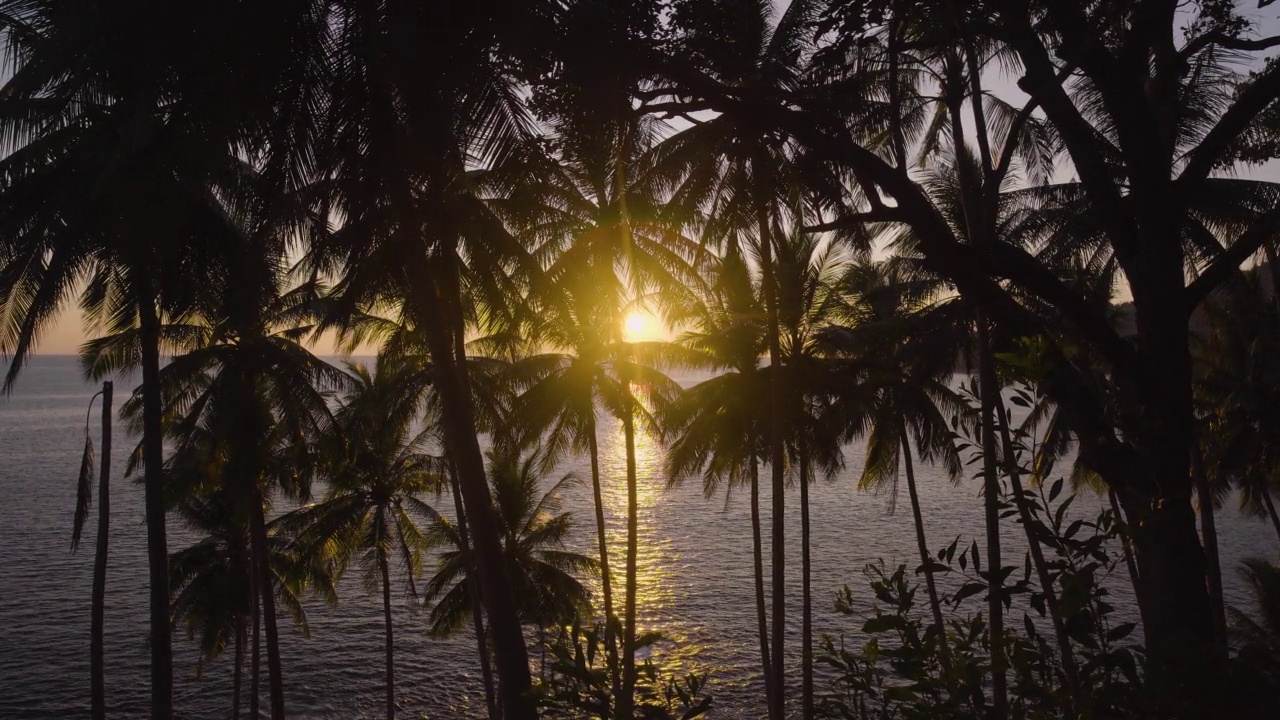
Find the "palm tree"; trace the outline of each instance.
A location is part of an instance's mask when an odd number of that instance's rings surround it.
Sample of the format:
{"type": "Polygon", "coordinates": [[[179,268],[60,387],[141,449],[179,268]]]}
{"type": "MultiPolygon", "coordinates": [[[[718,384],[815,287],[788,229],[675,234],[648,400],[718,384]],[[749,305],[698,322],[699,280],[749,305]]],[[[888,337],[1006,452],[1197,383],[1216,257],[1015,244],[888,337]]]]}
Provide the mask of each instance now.
{"type": "Polygon", "coordinates": [[[851,436],[866,435],[865,461],[859,488],[889,489],[891,509],[896,502],[898,470],[904,468],[920,560],[944,667],[949,666],[949,643],[934,576],[934,563],[927,539],[912,458],[941,464],[955,482],[960,476],[962,465],[949,420],[967,409],[949,384],[956,349],[954,303],[929,304],[938,284],[928,281],[911,282],[901,276],[897,262],[860,264],[850,267],[842,283],[848,303],[846,314],[847,326],[826,329],[822,341],[853,360],[849,371],[859,384],[839,396],[834,413],[851,436]]]}
{"type": "MultiPolygon", "coordinates": [[[[785,141],[761,128],[725,114],[695,124],[665,142],[660,162],[671,168],[670,175],[684,179],[672,202],[686,214],[698,210],[711,220],[703,230],[706,240],[720,242],[732,231],[753,228],[761,267],[769,363],[774,369],[782,367],[777,284],[773,260],[777,229],[782,223],[780,208],[786,205],[794,179],[785,141]]],[[[803,70],[812,48],[812,24],[817,15],[819,2],[793,1],[779,12],[773,0],[755,0],[743,3],[677,3],[671,21],[679,31],[680,53],[712,71],[716,80],[734,88],[766,93],[792,91],[802,85],[803,70]],[[724,28],[735,29],[734,43],[723,43],[724,28]]],[[[785,429],[780,413],[774,413],[769,427],[772,504],[772,682],[770,720],[785,718],[785,508],[785,429]]],[[[786,393],[782,372],[773,372],[769,386],[772,407],[781,407],[786,393]]],[[[684,79],[674,67],[663,68],[678,83],[684,79]]]]}
{"type": "Polygon", "coordinates": [[[549,26],[559,4],[541,0],[495,11],[435,4],[397,5],[366,1],[340,4],[331,18],[334,54],[323,129],[330,140],[318,154],[318,168],[328,179],[325,203],[341,220],[341,227],[310,248],[313,271],[341,273],[340,298],[353,311],[382,303],[398,305],[427,340],[443,415],[448,454],[456,466],[496,656],[504,716],[513,720],[533,718],[528,658],[510,579],[505,574],[499,528],[484,469],[463,345],[466,319],[508,308],[538,268],[526,248],[486,203],[480,184],[493,168],[513,159],[534,129],[520,94],[519,73],[541,66],[538,43],[553,36],[549,26]],[[438,68],[426,83],[417,68],[438,68]],[[483,308],[469,307],[478,296],[488,304],[483,308]]]}
{"type": "Polygon", "coordinates": [[[289,522],[300,528],[299,544],[331,559],[340,574],[353,557],[358,558],[367,590],[381,589],[385,625],[386,711],[389,720],[395,715],[394,651],[390,569],[393,562],[403,564],[409,589],[416,594],[414,577],[419,574],[427,542],[418,522],[436,517],[436,512],[419,499],[419,495],[440,489],[439,459],[426,453],[427,433],[413,434],[412,427],[422,404],[428,378],[412,364],[385,360],[374,375],[362,365],[348,365],[355,383],[335,412],[335,426],[318,441],[327,457],[323,458],[321,473],[329,488],[322,503],[292,513],[289,522]]]}
{"type": "Polygon", "coordinates": [[[141,334],[140,362],[146,399],[144,477],[148,545],[152,716],[164,720],[172,716],[172,684],[163,475],[162,410],[158,386],[161,322],[184,308],[209,269],[209,254],[226,236],[214,189],[234,182],[240,171],[237,158],[270,143],[277,154],[296,146],[279,131],[280,109],[309,83],[296,82],[316,67],[310,52],[325,25],[314,2],[281,7],[209,8],[201,23],[158,9],[146,0],[82,3],[71,13],[61,1],[4,2],[4,42],[13,64],[5,84],[4,143],[0,187],[5,211],[0,221],[0,311],[5,318],[0,352],[14,355],[4,387],[11,389],[28,354],[83,281],[90,287],[79,302],[88,317],[111,333],[137,323],[141,334]],[[254,102],[223,103],[229,97],[254,98],[254,102]],[[252,31],[228,33],[232,22],[252,31]]]}
{"type": "Polygon", "coordinates": [[[822,245],[815,234],[803,234],[797,226],[790,234],[779,234],[776,267],[783,364],[789,395],[787,404],[773,411],[785,417],[788,428],[787,444],[800,485],[802,590],[801,629],[802,717],[813,718],[815,711],[813,653],[809,487],[816,470],[821,470],[831,479],[843,465],[839,425],[824,417],[834,395],[845,381],[840,376],[840,364],[825,357],[818,339],[821,332],[836,320],[844,302],[836,290],[836,284],[846,265],[844,250],[822,245]]]}
{"type": "MultiPolygon", "coordinates": [[[[583,574],[597,571],[599,567],[594,558],[564,549],[573,522],[570,513],[561,512],[561,491],[576,481],[571,475],[564,476],[545,493],[540,491],[540,457],[533,453],[521,458],[491,454],[489,458],[491,488],[501,525],[503,542],[503,561],[518,591],[521,622],[542,628],[555,624],[569,623],[590,609],[590,595],[581,578],[583,574]]],[[[432,607],[429,617],[432,635],[445,636],[465,625],[470,611],[469,594],[474,591],[466,579],[472,568],[464,561],[458,527],[444,516],[436,515],[435,523],[426,531],[429,538],[447,549],[441,552],[436,573],[429,580],[423,593],[424,601],[432,607]]]]}
{"type": "MultiPolygon", "coordinates": [[[[254,596],[255,586],[250,552],[251,540],[242,505],[223,490],[215,490],[206,497],[196,496],[179,502],[177,511],[187,528],[201,538],[196,543],[173,554],[170,560],[174,623],[186,622],[189,637],[198,639],[201,661],[216,659],[230,643],[234,647],[232,717],[240,717],[244,649],[248,641],[248,623],[253,622],[256,629],[258,604],[254,596]]],[[[307,636],[309,631],[302,600],[303,591],[309,591],[331,604],[337,601],[334,581],[320,556],[303,552],[280,532],[281,519],[268,524],[268,563],[272,579],[271,592],[307,636]]],[[[253,638],[252,686],[255,692],[258,686],[257,635],[255,631],[253,638]]]]}
{"type": "MultiPolygon", "coordinates": [[[[266,513],[275,491],[303,498],[308,494],[312,451],[307,441],[333,421],[323,391],[344,386],[349,377],[313,355],[300,342],[313,330],[310,321],[321,286],[309,283],[287,293],[281,290],[284,275],[281,239],[288,225],[267,213],[259,217],[252,197],[232,197],[219,207],[235,231],[222,248],[221,273],[208,279],[182,323],[169,323],[160,329],[165,342],[184,350],[158,376],[165,426],[179,463],[197,462],[201,456],[227,454],[221,486],[246,502],[257,585],[263,606],[273,718],[280,720],[285,711],[275,612],[267,556],[266,513]]],[[[135,367],[149,334],[138,325],[85,344],[81,360],[92,378],[135,367]]],[[[143,397],[136,395],[124,407],[125,415],[146,417],[145,382],[143,397]]]]}
{"type": "Polygon", "coordinates": [[[1279,485],[1270,452],[1280,426],[1273,405],[1278,367],[1273,354],[1280,346],[1280,311],[1267,297],[1256,270],[1225,286],[1204,309],[1209,328],[1198,352],[1199,367],[1197,391],[1202,417],[1205,474],[1212,484],[1222,489],[1233,483],[1240,489],[1241,509],[1251,516],[1269,518],[1279,536],[1280,526],[1273,495],[1279,485]]]}
{"type": "MultiPolygon", "coordinates": [[[[105,713],[104,647],[103,639],[106,573],[109,547],[111,443],[113,382],[105,381],[101,391],[91,398],[90,407],[87,413],[92,411],[92,401],[102,396],[101,440],[102,452],[98,486],[98,514],[92,597],[90,647],[91,707],[94,720],[103,720],[105,713]]],[[[94,448],[88,429],[89,418],[87,414],[85,444],[80,466],[71,545],[73,552],[78,549],[84,524],[92,503],[94,448]]]]}
{"type": "Polygon", "coordinates": [[[668,478],[673,486],[694,475],[702,474],[704,495],[711,498],[725,480],[729,491],[744,482],[749,485],[757,630],[767,700],[773,693],[763,569],[763,556],[759,496],[760,441],[766,408],[765,381],[759,369],[759,359],[764,350],[764,315],[758,296],[758,289],[737,242],[731,242],[717,265],[706,297],[676,316],[681,324],[692,323],[695,328],[682,334],[677,341],[690,352],[689,365],[722,372],[683,391],[658,417],[666,440],[668,478]]]}

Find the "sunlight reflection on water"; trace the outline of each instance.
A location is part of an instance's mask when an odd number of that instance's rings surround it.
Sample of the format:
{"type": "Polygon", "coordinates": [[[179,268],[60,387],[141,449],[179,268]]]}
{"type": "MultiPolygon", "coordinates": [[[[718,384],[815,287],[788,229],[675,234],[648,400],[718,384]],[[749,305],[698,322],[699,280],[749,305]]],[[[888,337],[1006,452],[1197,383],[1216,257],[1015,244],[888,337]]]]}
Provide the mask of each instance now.
{"type": "MultiPolygon", "coordinates": [[[[13,397],[0,403],[0,711],[0,719],[88,718],[88,612],[93,550],[67,552],[85,405],[95,390],[83,384],[73,358],[39,357],[31,364],[13,397]]],[[[704,500],[699,481],[668,489],[659,441],[638,422],[636,439],[639,547],[637,580],[641,629],[661,631],[667,639],[654,652],[668,672],[710,671],[716,719],[755,718],[764,714],[755,630],[748,496],[743,492],[704,500]]],[[[290,718],[337,720],[381,715],[382,623],[380,599],[363,592],[357,572],[342,582],[338,607],[308,602],[311,638],[282,623],[282,650],[290,718]]],[[[868,561],[911,562],[915,551],[909,511],[886,514],[886,498],[857,492],[854,479],[861,470],[861,452],[853,446],[835,482],[818,482],[812,487],[814,610],[815,631],[856,640],[861,619],[836,616],[832,606],[836,592],[847,582],[854,590],[859,612],[872,607],[859,571],[868,561]]],[[[112,499],[114,516],[107,607],[108,700],[113,718],[123,720],[147,716],[145,537],[140,487],[123,477],[126,440],[117,443],[112,499]]],[[[423,613],[406,594],[396,598],[398,696],[404,717],[479,717],[484,705],[472,636],[465,632],[445,641],[427,638],[423,613]]],[[[921,467],[918,474],[930,543],[934,548],[981,533],[981,503],[977,483],[966,480],[956,487],[932,468],[921,467]]],[[[626,463],[620,422],[601,417],[601,472],[616,600],[620,613],[625,562],[626,463]]],[[[184,718],[224,718],[230,697],[230,658],[210,662],[197,683],[193,645],[179,632],[175,637],[178,714],[184,718]]],[[[1224,568],[1234,568],[1244,556],[1275,556],[1276,538],[1265,523],[1237,517],[1229,503],[1219,524],[1224,568]]],[[[790,684],[798,685],[800,584],[798,495],[793,489],[787,503],[788,606],[787,649],[790,684]]],[[[575,516],[574,550],[595,553],[589,462],[578,458],[558,470],[578,474],[583,484],[568,491],[564,507],[575,516]]],[[[1250,599],[1237,573],[1225,572],[1227,602],[1246,608],[1250,599]]],[[[1110,582],[1122,614],[1134,612],[1122,573],[1110,582]]],[[[1015,525],[1002,528],[1009,558],[1021,558],[1024,546],[1015,525]]],[[[177,523],[171,525],[170,549],[183,548],[193,540],[177,523]]],[[[1076,510],[1094,512],[1101,503],[1081,500],[1076,510]]],[[[447,497],[431,500],[449,516],[447,497]]],[[[770,507],[767,491],[761,502],[766,524],[770,507]]],[[[85,534],[96,532],[91,518],[85,534]]]]}

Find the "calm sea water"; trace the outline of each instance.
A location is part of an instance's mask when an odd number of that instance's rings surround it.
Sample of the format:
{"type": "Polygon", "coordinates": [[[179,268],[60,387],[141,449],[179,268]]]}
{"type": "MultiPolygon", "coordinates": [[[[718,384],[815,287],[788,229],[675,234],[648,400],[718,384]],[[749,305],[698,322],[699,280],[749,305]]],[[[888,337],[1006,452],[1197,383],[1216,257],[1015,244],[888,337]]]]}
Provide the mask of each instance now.
{"type": "MultiPolygon", "coordinates": [[[[0,402],[0,719],[87,718],[89,609],[96,513],[92,514],[80,553],[68,551],[86,404],[96,389],[82,380],[73,357],[37,357],[24,372],[14,396],[0,402]]],[[[717,718],[761,717],[764,713],[755,631],[747,493],[704,499],[698,481],[668,490],[659,443],[643,432],[638,439],[640,522],[639,593],[643,622],[668,638],[658,650],[666,668],[710,672],[717,718]]],[[[382,623],[380,598],[365,595],[355,574],[343,582],[338,606],[309,602],[310,638],[283,623],[282,652],[290,716],[321,720],[378,716],[381,711],[382,623]]],[[[862,620],[833,614],[835,592],[848,582],[866,612],[872,607],[860,570],[874,560],[915,562],[914,537],[904,496],[898,513],[887,514],[887,498],[857,491],[854,480],[862,467],[861,451],[851,446],[839,478],[811,488],[815,631],[855,639],[862,620]]],[[[117,424],[106,620],[107,697],[111,718],[145,718],[148,700],[145,535],[141,486],[123,477],[124,457],[131,444],[117,424]]],[[[483,698],[471,635],[436,641],[425,634],[425,617],[405,593],[396,602],[397,690],[403,717],[444,718],[482,716],[483,698]]],[[[976,480],[953,486],[943,475],[925,466],[918,473],[930,544],[939,548],[955,537],[978,538],[981,532],[981,500],[976,480]]],[[[229,715],[231,654],[200,667],[191,643],[181,630],[174,636],[178,716],[185,718],[221,718],[229,715]]],[[[1246,556],[1276,556],[1277,539],[1267,524],[1240,516],[1229,506],[1219,522],[1228,603],[1247,608],[1250,598],[1233,568],[1246,556]]],[[[621,558],[625,504],[624,457],[619,426],[602,418],[601,464],[613,541],[621,558]]],[[[798,683],[800,575],[798,490],[787,495],[790,620],[787,651],[798,683]]],[[[565,504],[577,520],[575,546],[586,551],[593,547],[589,485],[571,490],[565,504]]],[[[1122,571],[1109,584],[1124,616],[1136,614],[1122,571]]],[[[1007,562],[1020,562],[1024,547],[1016,525],[1004,529],[1007,562]]],[[[170,522],[171,551],[194,541],[182,528],[170,522]]],[[[588,465],[580,460],[563,469],[589,479],[588,465]]],[[[117,405],[134,382],[117,382],[117,405]]],[[[1097,500],[1080,500],[1080,513],[1097,510],[1097,500]]],[[[447,496],[436,504],[452,507],[447,496]]]]}

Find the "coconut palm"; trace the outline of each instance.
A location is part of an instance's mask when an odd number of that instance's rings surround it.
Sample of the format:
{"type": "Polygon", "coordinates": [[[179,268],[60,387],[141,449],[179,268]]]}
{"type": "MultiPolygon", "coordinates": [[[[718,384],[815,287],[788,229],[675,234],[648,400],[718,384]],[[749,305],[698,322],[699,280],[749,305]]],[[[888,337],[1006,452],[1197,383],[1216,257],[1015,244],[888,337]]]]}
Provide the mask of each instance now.
{"type": "Polygon", "coordinates": [[[1241,510],[1252,516],[1269,518],[1278,534],[1280,530],[1273,494],[1279,486],[1270,453],[1280,426],[1272,401],[1278,372],[1274,354],[1280,347],[1280,314],[1263,289],[1261,275],[1255,271],[1243,276],[1223,288],[1207,305],[1205,315],[1209,327],[1198,354],[1200,375],[1197,391],[1201,407],[1205,473],[1216,487],[1225,488],[1234,483],[1240,490],[1241,510]]]}
{"type": "Polygon", "coordinates": [[[427,341],[443,415],[449,454],[457,468],[497,661],[504,716],[513,720],[532,719],[528,657],[510,581],[504,574],[500,533],[488,485],[471,402],[471,380],[462,343],[466,319],[509,308],[538,268],[531,255],[485,202],[484,175],[512,159],[532,135],[533,125],[520,96],[518,72],[534,72],[541,60],[536,44],[553,35],[548,25],[559,4],[543,1],[507,6],[500,12],[435,4],[405,6],[363,1],[337,5],[330,25],[335,33],[333,68],[323,128],[330,139],[316,160],[329,182],[326,204],[340,213],[341,227],[311,248],[310,261],[315,272],[341,272],[340,298],[349,309],[364,309],[382,303],[399,306],[427,341]],[[438,68],[427,83],[416,69],[438,68]],[[476,296],[485,298],[485,308],[469,308],[476,296]]]}
{"type": "MultiPolygon", "coordinates": [[[[590,594],[581,576],[598,570],[599,565],[593,558],[567,550],[565,544],[572,525],[571,514],[562,511],[561,492],[576,481],[572,475],[563,476],[545,493],[541,491],[540,459],[535,452],[521,458],[491,454],[489,458],[490,483],[502,530],[504,563],[518,591],[521,622],[539,627],[569,623],[590,610],[590,594]]],[[[475,590],[466,580],[472,568],[464,561],[457,524],[440,515],[426,533],[430,540],[446,548],[440,555],[437,570],[427,583],[422,597],[431,608],[429,618],[432,635],[445,636],[462,627],[467,621],[470,611],[469,594],[475,590]]]]}
{"type": "Polygon", "coordinates": [[[269,139],[278,154],[296,145],[277,130],[283,101],[308,83],[279,82],[285,74],[299,81],[316,67],[304,45],[316,48],[324,22],[315,2],[268,7],[209,7],[197,24],[181,13],[169,13],[146,0],[82,3],[71,13],[64,3],[41,1],[3,3],[5,49],[12,62],[5,86],[3,182],[4,212],[0,225],[0,312],[5,317],[0,352],[14,355],[4,387],[11,388],[28,354],[84,281],[91,289],[80,298],[80,306],[95,326],[112,333],[136,323],[142,335],[141,363],[146,402],[144,474],[148,539],[152,716],[165,719],[172,717],[172,669],[169,636],[166,533],[164,523],[162,410],[158,387],[161,324],[187,304],[210,266],[209,254],[228,236],[215,196],[240,173],[238,153],[260,148],[269,139]],[[223,102],[228,96],[253,97],[255,102],[223,102]]]}
{"type": "Polygon", "coordinates": [[[934,574],[934,563],[927,538],[914,469],[914,457],[940,465],[957,481],[962,468],[949,419],[967,410],[957,393],[948,384],[953,370],[956,341],[953,303],[929,304],[938,284],[927,280],[912,282],[902,276],[897,263],[865,263],[851,266],[841,283],[847,303],[844,326],[827,328],[822,334],[822,343],[851,360],[848,370],[858,385],[839,394],[832,414],[852,437],[866,437],[865,463],[859,482],[860,488],[889,492],[890,509],[896,504],[898,471],[904,468],[916,540],[943,665],[949,664],[949,646],[934,574]]]}
{"type": "MultiPolygon", "coordinates": [[[[672,203],[683,212],[701,211],[711,220],[702,229],[705,240],[721,245],[733,232],[753,231],[761,268],[769,365],[780,369],[782,361],[777,292],[773,258],[777,232],[795,182],[788,146],[780,137],[724,114],[699,122],[665,142],[658,161],[682,181],[672,203]]],[[[782,93],[800,88],[812,45],[812,23],[816,19],[819,3],[800,0],[780,9],[770,0],[740,3],[677,2],[672,13],[680,53],[726,86],[764,93],[782,93]],[[723,42],[725,27],[734,29],[734,42],[723,42]]],[[[771,672],[774,689],[769,714],[772,720],[785,718],[785,623],[785,428],[780,414],[774,413],[769,427],[772,504],[772,607],[771,672]]],[[[781,407],[784,396],[783,373],[773,373],[769,389],[772,407],[781,407]]],[[[665,68],[678,84],[682,79],[678,68],[665,68]]]]}
{"type": "Polygon", "coordinates": [[[802,234],[798,226],[792,233],[778,234],[776,271],[783,361],[782,369],[789,392],[786,405],[774,411],[784,415],[788,428],[787,445],[800,489],[802,590],[801,617],[801,696],[803,717],[814,717],[813,651],[809,488],[815,473],[820,470],[830,479],[843,465],[839,424],[829,422],[824,416],[840,386],[847,383],[841,376],[842,364],[825,356],[819,338],[822,331],[838,320],[844,302],[835,287],[846,265],[845,248],[822,243],[815,234],[802,234]]]}
{"type": "Polygon", "coordinates": [[[88,426],[93,400],[102,397],[101,435],[101,457],[98,484],[98,513],[92,597],[90,646],[91,710],[94,720],[104,720],[105,711],[104,646],[103,642],[106,574],[109,544],[110,500],[110,481],[112,437],[113,382],[105,381],[102,390],[91,398],[90,407],[87,412],[85,444],[80,466],[71,545],[73,553],[78,549],[83,529],[93,499],[94,447],[88,426]]]}
{"type": "MultiPolygon", "coordinates": [[[[248,641],[248,622],[254,625],[250,687],[258,689],[257,603],[250,551],[251,537],[242,504],[223,490],[216,490],[206,497],[192,497],[180,502],[176,510],[186,528],[200,538],[196,543],[175,553],[170,557],[174,624],[185,623],[189,637],[197,641],[202,662],[217,658],[230,645],[234,647],[232,716],[240,718],[244,651],[248,641]]],[[[280,533],[281,520],[268,523],[268,555],[273,595],[306,636],[310,632],[302,601],[303,592],[309,592],[332,604],[337,601],[334,581],[321,556],[304,553],[285,535],[280,533]]]]}
{"type": "Polygon", "coordinates": [[[757,629],[767,699],[773,692],[763,575],[763,556],[759,499],[760,446],[767,407],[766,382],[759,369],[759,359],[764,350],[764,314],[759,301],[758,288],[737,242],[730,243],[715,269],[706,297],[678,315],[678,322],[694,326],[676,340],[690,352],[689,365],[721,372],[683,391],[659,417],[667,447],[666,472],[673,486],[694,475],[702,475],[704,495],[710,498],[727,482],[726,495],[742,483],[749,484],[757,629]]]}
{"type": "MultiPolygon", "coordinates": [[[[268,573],[266,518],[274,492],[304,499],[308,494],[313,451],[307,441],[333,422],[323,392],[345,385],[347,375],[313,355],[301,342],[312,330],[311,319],[320,286],[309,284],[283,292],[284,270],[278,239],[284,226],[273,218],[247,214],[252,210],[232,202],[224,206],[224,216],[236,223],[237,232],[222,249],[224,273],[209,279],[183,322],[167,324],[161,331],[165,341],[183,350],[158,376],[165,415],[165,429],[182,464],[222,451],[228,458],[223,474],[214,480],[246,502],[266,637],[273,718],[284,717],[284,701],[274,603],[268,573]]],[[[142,328],[135,326],[85,344],[80,355],[89,375],[98,377],[134,367],[146,342],[142,328]]],[[[136,420],[145,401],[136,393],[122,411],[136,420]]]]}
{"type": "Polygon", "coordinates": [[[403,566],[411,593],[428,543],[418,523],[427,522],[437,514],[418,497],[440,489],[440,459],[427,453],[428,433],[415,433],[412,428],[421,408],[429,378],[412,363],[397,363],[388,359],[373,373],[361,365],[348,365],[355,382],[335,411],[335,424],[328,435],[317,440],[325,454],[320,472],[328,487],[325,498],[318,504],[293,513],[288,521],[300,528],[299,544],[331,559],[340,574],[353,559],[359,564],[367,591],[381,590],[384,610],[387,718],[395,718],[395,687],[391,568],[394,563],[403,566]]]}

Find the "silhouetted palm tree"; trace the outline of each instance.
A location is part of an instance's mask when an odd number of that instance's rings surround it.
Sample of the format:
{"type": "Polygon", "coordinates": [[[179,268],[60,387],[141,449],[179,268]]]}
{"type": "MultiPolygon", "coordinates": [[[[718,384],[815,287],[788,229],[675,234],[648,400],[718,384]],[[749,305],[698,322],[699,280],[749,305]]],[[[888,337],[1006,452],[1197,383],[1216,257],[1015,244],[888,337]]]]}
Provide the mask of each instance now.
{"type": "MultiPolygon", "coordinates": [[[[226,453],[222,476],[211,479],[246,504],[266,635],[273,719],[284,717],[284,705],[275,612],[266,556],[266,513],[276,491],[302,498],[308,494],[313,451],[308,442],[332,421],[323,391],[344,386],[349,376],[311,354],[300,342],[314,329],[310,324],[319,287],[312,283],[284,293],[283,258],[271,241],[279,238],[283,226],[272,216],[259,217],[232,202],[224,216],[236,223],[238,231],[223,248],[224,271],[204,285],[183,323],[170,323],[160,329],[164,341],[183,351],[158,374],[165,415],[165,431],[174,445],[174,461],[179,465],[200,462],[199,458],[226,453]]],[[[101,376],[135,366],[146,335],[139,326],[85,343],[81,358],[90,376],[101,376]]],[[[122,411],[136,419],[144,399],[135,394],[122,411]]]]}
{"type": "Polygon", "coordinates": [[[855,384],[838,395],[831,418],[843,425],[850,437],[866,436],[865,460],[859,487],[889,491],[891,511],[896,502],[899,467],[904,468],[921,566],[944,667],[949,664],[949,643],[934,575],[934,560],[928,543],[912,457],[942,465],[955,482],[963,471],[950,420],[968,409],[949,384],[955,364],[954,303],[931,304],[939,286],[930,280],[910,282],[893,263],[868,263],[851,266],[841,284],[846,303],[845,326],[824,329],[822,342],[851,361],[847,369],[855,384]]]}
{"type": "Polygon", "coordinates": [[[100,396],[102,400],[101,433],[101,457],[98,481],[98,511],[91,612],[90,659],[91,693],[91,710],[94,720],[101,720],[105,717],[104,632],[105,589],[109,544],[110,503],[110,481],[112,438],[113,382],[106,381],[101,392],[94,395],[87,412],[85,444],[80,465],[71,545],[73,553],[78,549],[84,524],[92,504],[94,464],[94,447],[89,430],[89,416],[93,401],[100,396]]]}
{"type": "MultiPolygon", "coordinates": [[[[565,544],[572,525],[571,514],[561,511],[561,491],[576,480],[571,476],[564,476],[545,493],[540,490],[540,458],[533,452],[522,458],[489,455],[490,482],[502,530],[504,563],[518,591],[521,623],[542,627],[571,622],[589,609],[590,595],[580,576],[598,570],[598,564],[593,558],[567,550],[565,544]]],[[[457,525],[438,514],[427,534],[432,541],[448,548],[440,554],[438,568],[424,589],[424,601],[431,606],[430,616],[431,632],[439,637],[447,635],[465,625],[470,611],[469,593],[473,591],[466,579],[471,570],[463,559],[457,525]]]]}
{"type": "MultiPolygon", "coordinates": [[[[251,534],[240,504],[223,490],[216,490],[206,497],[193,497],[180,502],[176,510],[185,526],[200,538],[195,544],[172,554],[170,562],[174,623],[186,623],[189,637],[197,640],[202,661],[215,659],[230,645],[234,646],[232,715],[240,718],[243,663],[249,623],[254,623],[251,688],[258,689],[257,611],[256,586],[250,552],[251,534]]],[[[267,551],[273,597],[308,636],[310,631],[302,601],[303,592],[309,592],[332,604],[337,602],[334,580],[321,556],[300,551],[287,536],[280,534],[281,520],[267,524],[267,551]]]]}
{"type": "Polygon", "coordinates": [[[763,578],[763,556],[759,498],[759,466],[768,398],[765,381],[758,364],[765,347],[764,336],[765,319],[756,283],[737,243],[730,241],[714,272],[705,297],[677,315],[679,323],[694,325],[677,339],[690,353],[687,362],[694,367],[721,372],[681,392],[659,417],[666,443],[666,470],[672,486],[701,473],[704,495],[710,499],[726,481],[726,495],[742,483],[749,485],[757,629],[766,696],[771,696],[773,679],[769,654],[769,636],[763,578]]]}
{"type": "Polygon", "coordinates": [[[361,365],[349,365],[355,383],[334,412],[336,423],[328,435],[317,439],[322,455],[320,473],[328,487],[324,501],[291,514],[289,524],[299,527],[299,545],[333,561],[340,575],[354,557],[361,570],[366,590],[382,594],[385,632],[386,713],[389,720],[395,716],[394,652],[390,569],[395,562],[403,567],[410,592],[416,594],[414,578],[419,575],[427,542],[419,522],[429,522],[437,514],[418,496],[441,489],[441,460],[427,453],[429,431],[416,434],[412,427],[419,416],[429,377],[412,363],[398,363],[387,357],[374,374],[361,365]]]}

